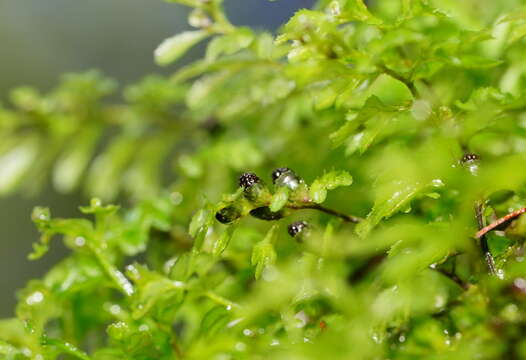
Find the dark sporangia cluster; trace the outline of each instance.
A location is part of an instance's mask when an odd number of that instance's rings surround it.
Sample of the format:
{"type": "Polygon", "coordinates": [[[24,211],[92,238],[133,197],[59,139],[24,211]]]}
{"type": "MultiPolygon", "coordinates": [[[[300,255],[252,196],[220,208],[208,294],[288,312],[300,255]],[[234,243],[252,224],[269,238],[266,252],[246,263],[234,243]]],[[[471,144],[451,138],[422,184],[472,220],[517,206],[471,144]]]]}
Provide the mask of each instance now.
{"type": "MultiPolygon", "coordinates": [[[[272,198],[272,194],[262,180],[254,172],[245,172],[239,176],[239,185],[243,190],[243,197],[250,203],[240,203],[235,206],[236,202],[227,206],[218,211],[215,216],[218,221],[224,224],[229,224],[241,217],[248,209],[243,210],[244,207],[251,206],[250,215],[259,219],[268,221],[281,219],[286,215],[284,210],[274,212],[270,210],[269,205],[272,198]]],[[[297,189],[299,185],[303,183],[302,179],[298,177],[294,171],[286,167],[279,167],[270,174],[273,182],[276,187],[286,187],[292,190],[297,189]]]]}
{"type": "Polygon", "coordinates": [[[260,182],[260,178],[254,173],[248,172],[247,173],[243,173],[239,178],[239,186],[244,188],[245,189],[250,187],[254,185],[255,184],[260,182]]]}
{"type": "Polygon", "coordinates": [[[302,220],[303,221],[297,221],[292,223],[288,225],[288,232],[291,237],[295,237],[305,230],[308,226],[308,224],[307,222],[302,220]]]}
{"type": "Polygon", "coordinates": [[[478,161],[480,159],[479,156],[473,153],[467,153],[462,157],[461,161],[462,163],[466,163],[478,161]]]}
{"type": "Polygon", "coordinates": [[[241,217],[241,212],[238,208],[233,205],[229,205],[221,209],[217,212],[215,216],[218,221],[224,224],[228,224],[231,223],[241,217]]]}
{"type": "Polygon", "coordinates": [[[478,167],[480,159],[481,158],[477,155],[473,153],[467,153],[465,154],[464,154],[460,161],[463,166],[469,170],[472,175],[477,175],[478,171],[478,167]]]}

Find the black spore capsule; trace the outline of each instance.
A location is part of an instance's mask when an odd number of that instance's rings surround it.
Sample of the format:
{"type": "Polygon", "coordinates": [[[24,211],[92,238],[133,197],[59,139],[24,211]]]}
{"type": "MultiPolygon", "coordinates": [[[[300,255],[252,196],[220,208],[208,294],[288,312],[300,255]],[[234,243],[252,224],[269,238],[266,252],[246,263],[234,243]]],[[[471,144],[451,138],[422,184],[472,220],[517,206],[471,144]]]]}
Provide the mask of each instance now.
{"type": "Polygon", "coordinates": [[[228,224],[233,222],[241,217],[241,213],[239,209],[232,205],[223,208],[218,211],[215,215],[216,219],[220,222],[224,224],[228,224]]]}
{"type": "Polygon", "coordinates": [[[273,182],[276,186],[283,186],[287,187],[292,190],[295,190],[299,185],[302,180],[298,177],[294,171],[289,168],[285,167],[281,167],[273,171],[271,175],[273,182]]]}
{"type": "Polygon", "coordinates": [[[282,211],[274,212],[272,212],[268,206],[262,206],[264,207],[259,207],[254,209],[250,211],[250,215],[259,219],[269,221],[278,220],[284,217],[282,211]]]}
{"type": "Polygon", "coordinates": [[[266,198],[270,196],[269,192],[265,185],[261,180],[255,173],[248,172],[242,174],[239,178],[239,186],[243,188],[243,193],[245,198],[251,202],[257,205],[262,205],[265,201],[266,198]]]}
{"type": "Polygon", "coordinates": [[[308,223],[307,222],[302,220],[303,221],[300,221],[294,222],[288,225],[288,232],[291,237],[295,237],[302,232],[308,227],[308,223]]]}
{"type": "Polygon", "coordinates": [[[249,188],[255,184],[260,182],[260,178],[254,173],[248,172],[242,174],[239,178],[239,186],[244,188],[245,189],[249,188]]]}
{"type": "Polygon", "coordinates": [[[471,153],[467,153],[465,154],[464,154],[460,161],[462,165],[468,169],[472,175],[477,175],[479,166],[480,158],[477,154],[471,153]]]}
{"type": "Polygon", "coordinates": [[[481,158],[476,154],[472,153],[467,153],[462,157],[461,162],[463,163],[465,163],[477,161],[481,158]]]}

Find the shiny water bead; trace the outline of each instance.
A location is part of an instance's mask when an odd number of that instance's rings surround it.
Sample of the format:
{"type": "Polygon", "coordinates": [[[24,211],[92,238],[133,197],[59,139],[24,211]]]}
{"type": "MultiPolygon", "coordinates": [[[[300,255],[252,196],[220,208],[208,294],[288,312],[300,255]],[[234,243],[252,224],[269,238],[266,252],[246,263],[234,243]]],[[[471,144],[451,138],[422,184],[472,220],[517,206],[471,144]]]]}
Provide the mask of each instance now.
{"type": "Polygon", "coordinates": [[[283,167],[277,169],[272,172],[272,177],[273,183],[277,186],[285,186],[294,191],[299,185],[302,180],[298,177],[294,171],[287,167],[283,167]]]}
{"type": "Polygon", "coordinates": [[[462,165],[466,167],[470,172],[473,175],[477,175],[479,166],[480,158],[477,154],[471,153],[466,153],[462,158],[460,161],[462,165]]]}

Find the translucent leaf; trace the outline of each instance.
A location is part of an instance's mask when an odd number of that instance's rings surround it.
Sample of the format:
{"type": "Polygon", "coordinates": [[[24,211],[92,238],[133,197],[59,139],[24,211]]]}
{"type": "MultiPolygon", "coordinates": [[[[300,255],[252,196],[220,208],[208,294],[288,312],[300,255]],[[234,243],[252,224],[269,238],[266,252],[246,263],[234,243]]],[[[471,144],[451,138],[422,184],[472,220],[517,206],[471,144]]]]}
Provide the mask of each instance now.
{"type": "Polygon", "coordinates": [[[254,246],[252,253],[251,261],[252,265],[256,265],[255,274],[255,278],[258,279],[260,278],[265,268],[274,263],[276,259],[276,254],[273,244],[277,237],[279,227],[275,224],[268,232],[263,240],[254,246]]]}
{"type": "Polygon", "coordinates": [[[233,235],[235,229],[232,225],[226,228],[226,229],[217,239],[213,244],[212,253],[214,256],[218,256],[222,254],[227,247],[233,235]]]}
{"type": "Polygon", "coordinates": [[[5,194],[12,191],[21,181],[25,180],[24,176],[33,165],[39,150],[39,143],[36,138],[28,137],[7,152],[0,155],[0,167],[1,171],[0,178],[0,194],[5,194]]]}
{"type": "Polygon", "coordinates": [[[0,340],[0,355],[3,359],[10,360],[22,359],[26,359],[28,358],[23,355],[22,351],[11,345],[6,342],[0,340]]]}
{"type": "Polygon", "coordinates": [[[272,212],[276,212],[282,209],[285,205],[287,202],[289,197],[290,191],[290,189],[284,186],[280,186],[272,196],[271,202],[269,207],[272,212]]]}
{"type": "Polygon", "coordinates": [[[312,200],[316,203],[322,203],[325,201],[327,194],[327,190],[331,190],[341,186],[350,186],[353,180],[351,175],[345,171],[341,170],[339,171],[332,171],[323,175],[322,177],[315,180],[310,187],[309,193],[312,200]]]}
{"type": "Polygon", "coordinates": [[[376,199],[373,208],[365,220],[358,224],[356,228],[356,231],[359,236],[364,237],[383,219],[388,217],[401,210],[416,196],[424,189],[424,185],[417,183],[410,183],[401,181],[396,184],[393,192],[390,193],[386,192],[385,195],[376,199]]]}
{"type": "Polygon", "coordinates": [[[234,32],[214,38],[209,43],[206,54],[206,60],[212,62],[222,55],[231,55],[250,46],[254,38],[252,31],[247,28],[237,28],[234,32]]]}
{"type": "Polygon", "coordinates": [[[400,128],[403,129],[407,126],[415,125],[409,110],[404,107],[392,106],[385,105],[377,96],[370,96],[360,110],[350,112],[347,117],[348,121],[330,136],[336,147],[345,143],[347,147],[346,155],[350,155],[356,152],[363,153],[374,143],[379,141],[400,128]]]}
{"type": "Polygon", "coordinates": [[[52,346],[56,348],[61,352],[69,355],[78,359],[85,360],[92,360],[86,353],[82,351],[72,344],[67,342],[60,339],[54,339],[45,337],[42,343],[45,346],[52,346]]]}
{"type": "Polygon", "coordinates": [[[98,140],[99,133],[99,129],[95,128],[88,128],[76,137],[69,146],[56,161],[53,173],[53,183],[57,190],[61,192],[69,192],[77,187],[89,162],[92,158],[93,152],[98,140]]]}
{"type": "Polygon", "coordinates": [[[190,235],[194,238],[194,247],[193,247],[195,251],[200,251],[203,244],[209,228],[213,223],[213,221],[216,210],[214,205],[208,202],[207,202],[205,206],[201,209],[193,216],[189,226],[189,231],[190,235]]]}
{"type": "Polygon", "coordinates": [[[231,319],[231,314],[225,306],[216,306],[207,312],[204,316],[201,322],[199,330],[199,336],[208,337],[213,336],[223,330],[231,319]]]}
{"type": "Polygon", "coordinates": [[[182,56],[193,46],[208,36],[209,36],[209,32],[202,30],[197,30],[193,31],[186,31],[164,40],[155,50],[155,60],[160,65],[167,65],[173,62],[182,56]]]}

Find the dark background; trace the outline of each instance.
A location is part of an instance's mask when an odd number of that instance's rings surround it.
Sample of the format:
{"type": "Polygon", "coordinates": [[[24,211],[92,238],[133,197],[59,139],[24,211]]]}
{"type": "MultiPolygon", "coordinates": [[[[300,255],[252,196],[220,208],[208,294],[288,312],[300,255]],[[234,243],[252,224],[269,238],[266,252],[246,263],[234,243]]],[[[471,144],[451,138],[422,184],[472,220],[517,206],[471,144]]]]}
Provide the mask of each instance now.
{"type": "MultiPolygon", "coordinates": [[[[44,92],[53,87],[62,73],[83,71],[96,68],[125,85],[131,83],[150,73],[171,73],[175,68],[158,68],[153,61],[153,50],[163,39],[188,28],[186,19],[188,9],[178,5],[165,3],[159,0],[3,0],[0,3],[0,102],[7,103],[9,90],[20,85],[30,85],[44,92]]],[[[12,316],[16,302],[15,294],[30,278],[39,277],[67,251],[56,241],[51,250],[43,259],[32,262],[27,260],[27,255],[31,250],[31,244],[38,239],[38,234],[30,220],[31,209],[37,205],[49,206],[55,216],[77,216],[77,205],[85,204],[87,200],[78,194],[60,195],[49,189],[34,198],[18,194],[0,199],[0,317],[12,316]]],[[[236,24],[274,31],[290,17],[296,9],[311,6],[314,0],[284,0],[273,2],[265,0],[226,0],[226,5],[231,21],[236,24]]],[[[179,66],[202,54],[202,47],[197,47],[179,62],[179,66]]]]}

